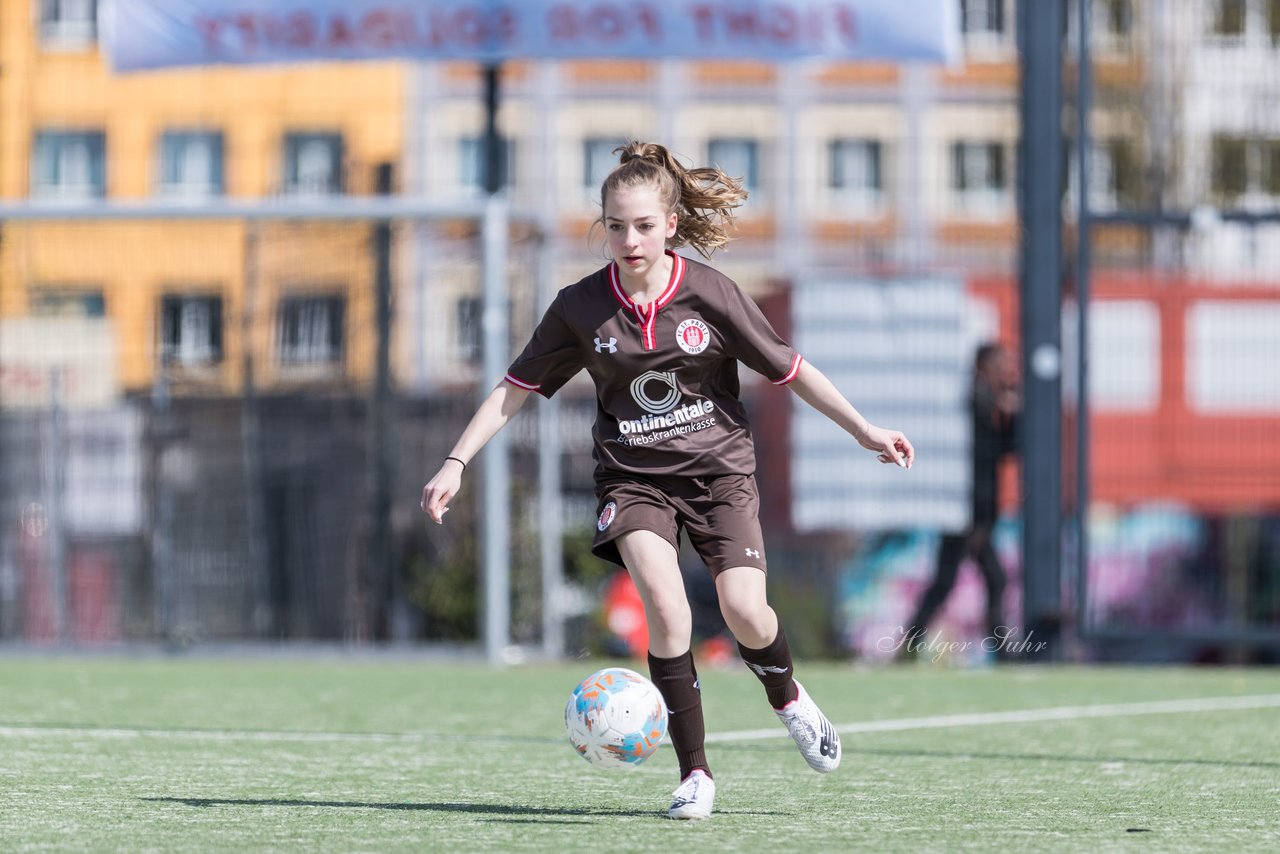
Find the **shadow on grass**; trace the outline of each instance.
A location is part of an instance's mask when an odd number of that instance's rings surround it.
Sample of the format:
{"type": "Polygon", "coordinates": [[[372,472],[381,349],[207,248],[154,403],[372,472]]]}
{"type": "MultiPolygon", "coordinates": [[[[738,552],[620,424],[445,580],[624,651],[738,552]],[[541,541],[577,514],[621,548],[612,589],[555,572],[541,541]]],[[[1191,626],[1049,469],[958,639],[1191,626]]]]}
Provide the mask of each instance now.
{"type": "MultiPolygon", "coordinates": [[[[663,810],[641,810],[566,808],[456,802],[375,802],[286,799],[237,799],[162,797],[148,797],[139,800],[162,803],[171,803],[200,808],[227,806],[275,806],[317,808],[368,809],[462,813],[496,817],[489,820],[536,823],[528,819],[506,817],[532,817],[559,823],[589,823],[553,820],[563,818],[604,816],[615,817],[653,817],[668,820],[663,810]]],[[[732,810],[723,814],[759,816],[779,816],[788,813],[732,810]]]]}
{"type": "Polygon", "coordinates": [[[642,816],[655,815],[654,811],[618,810],[575,808],[536,807],[530,806],[457,802],[375,802],[290,799],[238,799],[163,797],[141,798],[146,801],[174,803],[192,807],[206,808],[227,806],[268,807],[274,806],[316,808],[367,809],[461,813],[481,815],[567,817],[580,816],[642,816]]]}

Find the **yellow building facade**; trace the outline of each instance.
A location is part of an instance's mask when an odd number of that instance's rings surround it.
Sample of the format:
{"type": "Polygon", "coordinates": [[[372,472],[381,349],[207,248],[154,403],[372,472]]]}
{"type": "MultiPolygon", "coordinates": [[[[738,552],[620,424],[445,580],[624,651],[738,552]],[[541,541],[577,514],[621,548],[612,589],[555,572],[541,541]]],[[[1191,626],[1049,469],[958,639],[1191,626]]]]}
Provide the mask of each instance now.
{"type": "MultiPolygon", "coordinates": [[[[749,179],[753,196],[740,214],[738,240],[714,262],[755,296],[800,277],[940,269],[1009,280],[1016,263],[1017,67],[1013,0],[963,3],[965,62],[959,68],[858,63],[791,66],[753,62],[621,61],[505,63],[498,125],[510,144],[508,193],[518,214],[552,224],[553,283],[565,285],[599,265],[603,257],[590,239],[602,170],[616,162],[610,149],[627,136],[662,141],[693,163],[716,162],[749,179]]],[[[475,63],[329,63],[299,66],[221,67],[114,75],[97,48],[90,22],[75,19],[93,0],[0,0],[0,198],[54,204],[76,199],[258,199],[287,193],[313,197],[370,193],[378,164],[395,165],[398,191],[415,198],[458,203],[480,195],[477,141],[484,125],[481,76],[475,63]]],[[[365,383],[372,377],[376,334],[371,229],[361,225],[191,220],[165,222],[9,222],[0,227],[0,317],[95,312],[112,319],[121,386],[136,391],[151,387],[159,374],[192,393],[235,393],[243,388],[247,364],[263,388],[365,383]]],[[[401,387],[423,393],[478,381],[479,271],[474,223],[418,223],[397,230],[395,369],[401,387]]],[[[514,241],[510,284],[514,347],[537,316],[529,246],[514,241]]],[[[1138,54],[1122,49],[1098,67],[1100,80],[1134,74],[1138,54]]]]}
{"type": "MultiPolygon", "coordinates": [[[[299,194],[323,203],[325,196],[372,192],[378,164],[400,165],[403,145],[403,69],[395,63],[328,64],[288,67],[220,68],[115,74],[97,47],[91,3],[42,3],[31,0],[0,0],[0,200],[55,205],[97,199],[110,201],[242,199],[299,194]]],[[[174,387],[210,395],[242,388],[247,341],[256,383],[272,389],[319,382],[340,385],[369,378],[373,369],[373,260],[369,225],[264,223],[254,229],[242,221],[188,219],[165,221],[5,221],[0,242],[0,316],[55,315],[105,316],[115,328],[118,382],[128,392],[153,386],[161,367],[174,387]]]]}

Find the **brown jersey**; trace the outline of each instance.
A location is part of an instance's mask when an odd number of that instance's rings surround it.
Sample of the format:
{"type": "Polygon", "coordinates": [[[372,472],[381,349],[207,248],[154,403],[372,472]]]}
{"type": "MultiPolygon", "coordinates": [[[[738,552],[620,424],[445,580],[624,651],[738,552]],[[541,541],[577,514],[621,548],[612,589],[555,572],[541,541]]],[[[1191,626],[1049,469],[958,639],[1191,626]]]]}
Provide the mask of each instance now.
{"type": "Polygon", "coordinates": [[[778,385],[789,383],[798,373],[802,357],[777,335],[756,305],[731,280],[706,265],[672,254],[672,273],[667,289],[647,307],[637,306],[622,289],[616,264],[611,264],[559,292],[522,353],[511,364],[506,381],[549,397],[583,367],[595,383],[598,410],[593,432],[598,477],[613,474],[704,476],[754,473],[755,455],[749,427],[739,395],[739,361],[778,385]]]}

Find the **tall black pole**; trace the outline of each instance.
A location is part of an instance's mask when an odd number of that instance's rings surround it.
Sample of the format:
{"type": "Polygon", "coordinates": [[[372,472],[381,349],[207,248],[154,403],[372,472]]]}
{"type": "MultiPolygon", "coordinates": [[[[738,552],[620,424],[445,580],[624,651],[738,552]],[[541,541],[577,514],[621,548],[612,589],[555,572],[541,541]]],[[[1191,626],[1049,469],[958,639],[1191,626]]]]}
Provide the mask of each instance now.
{"type": "Polygon", "coordinates": [[[283,639],[289,630],[288,604],[278,592],[268,554],[268,521],[266,517],[266,483],[262,437],[261,403],[257,386],[254,331],[259,322],[260,262],[261,227],[257,219],[245,221],[244,252],[244,294],[240,319],[242,378],[241,432],[242,460],[245,482],[246,556],[254,583],[257,602],[252,621],[255,634],[258,638],[283,639]]]}
{"type": "MultiPolygon", "coordinates": [[[[391,262],[392,222],[380,219],[375,224],[372,237],[375,266],[375,308],[377,333],[375,378],[370,406],[370,528],[368,583],[366,592],[371,620],[366,627],[372,636],[388,637],[392,633],[397,582],[391,524],[394,465],[390,423],[392,399],[390,352],[392,317],[391,294],[391,262]]],[[[392,191],[393,167],[388,163],[378,164],[376,175],[376,193],[388,196],[392,191]]]]}
{"type": "Polygon", "coordinates": [[[1078,0],[1077,17],[1078,43],[1077,48],[1076,145],[1077,167],[1077,235],[1076,258],[1077,348],[1076,451],[1076,477],[1074,502],[1076,595],[1075,607],[1078,631],[1083,634],[1089,630],[1088,604],[1089,510],[1091,488],[1090,477],[1090,430],[1088,337],[1092,258],[1092,229],[1089,192],[1091,169],[1091,123],[1093,81],[1090,36],[1092,30],[1091,1],[1078,0]]]}
{"type": "Polygon", "coordinates": [[[481,152],[483,167],[483,184],[485,192],[490,195],[498,193],[505,184],[505,159],[501,137],[499,133],[497,121],[500,96],[500,66],[497,62],[484,66],[484,95],[485,121],[481,152]]]}
{"type": "MultiPolygon", "coordinates": [[[[506,270],[509,237],[506,203],[500,192],[505,182],[503,173],[504,155],[497,127],[500,75],[497,63],[484,68],[485,93],[484,185],[488,195],[482,237],[484,260],[483,287],[483,370],[479,396],[483,401],[504,370],[509,347],[508,334],[509,300],[506,270]]],[[[487,658],[493,665],[505,662],[510,639],[510,466],[507,437],[500,431],[486,444],[482,459],[480,502],[483,538],[482,555],[484,586],[484,642],[487,658]]]]}
{"type": "Polygon", "coordinates": [[[1024,630],[1028,644],[1025,651],[1031,660],[1052,660],[1059,657],[1059,626],[1061,614],[1062,488],[1061,314],[1063,267],[1062,201],[1064,168],[1062,39],[1065,31],[1065,0],[1021,0],[1017,15],[1021,61],[1020,214],[1022,234],[1020,273],[1024,395],[1021,430],[1023,522],[1024,630]]]}

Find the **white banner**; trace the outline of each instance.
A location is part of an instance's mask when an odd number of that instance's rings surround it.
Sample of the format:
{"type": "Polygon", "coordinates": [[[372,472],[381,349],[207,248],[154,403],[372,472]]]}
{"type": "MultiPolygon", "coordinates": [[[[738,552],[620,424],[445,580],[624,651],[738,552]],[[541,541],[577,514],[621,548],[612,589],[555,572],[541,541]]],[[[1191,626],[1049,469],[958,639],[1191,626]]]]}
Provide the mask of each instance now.
{"type": "Polygon", "coordinates": [[[974,321],[978,313],[961,280],[940,278],[853,278],[797,280],[791,290],[792,344],[876,423],[902,430],[911,440],[921,463],[908,473],[897,467],[880,465],[825,416],[808,406],[793,406],[790,422],[791,514],[797,531],[844,530],[867,532],[910,529],[963,530],[969,522],[971,420],[966,401],[974,345],[987,337],[974,321]]]}
{"type": "Polygon", "coordinates": [[[109,407],[119,400],[120,388],[117,376],[117,344],[114,328],[104,318],[17,317],[0,320],[0,407],[7,409],[47,409],[55,406],[76,409],[109,407]]]}
{"type": "Polygon", "coordinates": [[[950,62],[959,54],[958,0],[719,0],[620,0],[572,3],[550,0],[446,0],[439,2],[395,0],[109,0],[101,4],[102,46],[117,71],[188,65],[243,64],[391,58],[494,61],[518,59],[623,58],[752,59],[770,61],[806,58],[950,62]]]}

